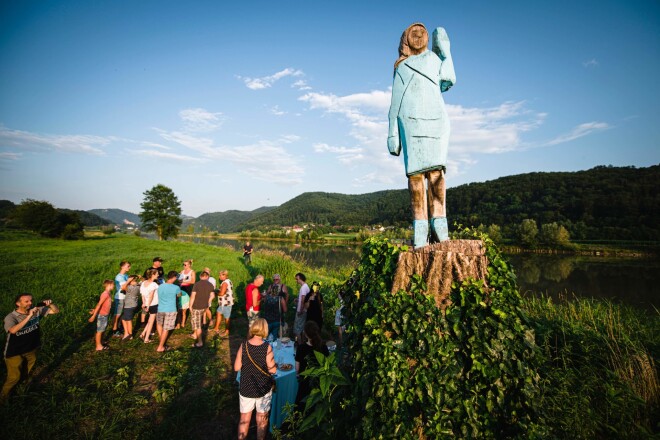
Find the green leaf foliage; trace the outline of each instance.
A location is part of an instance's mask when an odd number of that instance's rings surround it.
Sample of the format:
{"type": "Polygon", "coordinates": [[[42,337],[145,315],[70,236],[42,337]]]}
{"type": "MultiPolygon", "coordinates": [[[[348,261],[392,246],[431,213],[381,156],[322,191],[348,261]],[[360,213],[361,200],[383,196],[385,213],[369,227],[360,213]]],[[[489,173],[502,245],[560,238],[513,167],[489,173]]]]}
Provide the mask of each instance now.
{"type": "Polygon", "coordinates": [[[400,248],[381,238],[372,238],[364,244],[362,261],[350,280],[344,284],[345,317],[348,322],[347,343],[351,358],[344,368],[351,385],[342,387],[340,375],[312,373],[320,378],[320,386],[307,403],[308,414],[332,414],[339,419],[317,425],[311,415],[305,419],[306,426],[324,430],[329,439],[336,434],[334,425],[354,427],[346,435],[352,438],[468,438],[535,437],[542,433],[533,404],[539,393],[537,366],[539,360],[532,330],[520,308],[521,299],[516,289],[515,276],[492,243],[488,242],[489,272],[487,286],[480,281],[467,281],[452,288],[452,305],[444,311],[437,308],[421,277],[415,276],[410,291],[390,292],[400,248]]]}
{"type": "Polygon", "coordinates": [[[151,189],[143,193],[145,197],[141,205],[142,210],[139,215],[142,223],[142,229],[146,231],[155,231],[160,240],[164,240],[171,237],[175,238],[182,223],[180,202],[177,197],[171,189],[159,183],[151,189]]]}

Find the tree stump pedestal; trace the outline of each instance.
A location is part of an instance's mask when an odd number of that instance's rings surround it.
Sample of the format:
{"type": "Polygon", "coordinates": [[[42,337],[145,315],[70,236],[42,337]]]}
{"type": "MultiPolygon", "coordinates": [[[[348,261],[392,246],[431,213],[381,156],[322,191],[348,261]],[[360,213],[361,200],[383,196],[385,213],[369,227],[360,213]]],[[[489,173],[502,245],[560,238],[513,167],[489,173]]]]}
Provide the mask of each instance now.
{"type": "Polygon", "coordinates": [[[451,302],[449,296],[451,289],[452,281],[461,282],[469,278],[486,280],[488,260],[485,254],[485,246],[481,240],[450,240],[439,243],[435,243],[420,249],[400,253],[392,288],[392,294],[402,290],[409,290],[412,276],[419,275],[424,279],[427,285],[427,294],[434,296],[437,308],[445,309],[451,302]]]}

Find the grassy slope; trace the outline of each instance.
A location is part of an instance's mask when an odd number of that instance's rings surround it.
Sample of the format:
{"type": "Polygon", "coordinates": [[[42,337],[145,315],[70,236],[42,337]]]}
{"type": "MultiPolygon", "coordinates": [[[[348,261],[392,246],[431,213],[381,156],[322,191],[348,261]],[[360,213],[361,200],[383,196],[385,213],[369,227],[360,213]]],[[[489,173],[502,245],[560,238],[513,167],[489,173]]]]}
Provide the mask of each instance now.
{"type": "MultiPolygon", "coordinates": [[[[301,267],[279,256],[255,255],[252,268],[245,268],[240,253],[224,248],[186,243],[153,241],[124,235],[73,242],[43,239],[27,234],[0,232],[0,263],[3,267],[0,283],[4,287],[0,302],[3,316],[13,309],[13,298],[17,292],[32,292],[36,298],[51,297],[62,312],[45,320],[42,333],[43,345],[32,382],[28,386],[20,385],[10,403],[12,411],[0,410],[0,423],[7,438],[44,438],[44,431],[51,438],[96,437],[113,438],[188,438],[195,430],[195,438],[230,438],[235,431],[238,405],[227,340],[210,338],[204,350],[191,350],[186,330],[176,331],[170,342],[175,351],[162,355],[156,354],[156,344],[145,345],[138,339],[122,344],[116,338],[110,341],[112,350],[96,354],[92,341],[95,326],[87,322],[89,309],[95,305],[105,278],[114,278],[120,260],[128,258],[136,272],[142,273],[151,263],[153,256],[162,256],[165,270],[179,269],[182,261],[190,257],[195,260],[193,267],[198,271],[207,266],[215,273],[224,268],[228,269],[240,302],[234,306],[234,332],[244,334],[243,292],[246,285],[259,270],[269,276],[275,271],[281,273],[286,284],[294,287],[294,275],[301,267]]],[[[5,379],[4,362],[0,368],[0,378],[5,379]]],[[[4,347],[5,337],[3,333],[0,342],[4,347]]],[[[310,273],[320,279],[325,277],[310,273]]]]}

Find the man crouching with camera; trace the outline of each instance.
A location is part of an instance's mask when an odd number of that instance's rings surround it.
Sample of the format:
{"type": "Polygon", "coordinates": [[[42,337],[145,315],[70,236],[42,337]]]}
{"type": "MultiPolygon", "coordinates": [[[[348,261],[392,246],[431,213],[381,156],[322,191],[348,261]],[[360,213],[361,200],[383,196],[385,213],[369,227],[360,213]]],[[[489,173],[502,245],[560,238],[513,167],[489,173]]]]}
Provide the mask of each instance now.
{"type": "Polygon", "coordinates": [[[44,300],[33,306],[33,296],[28,293],[23,293],[16,296],[15,301],[16,309],[4,318],[4,327],[7,334],[7,339],[4,353],[7,370],[7,377],[0,396],[0,402],[4,402],[13,388],[21,378],[21,367],[26,361],[28,376],[35,364],[37,351],[41,344],[40,337],[40,319],[47,315],[59,313],[59,308],[49,300],[44,300]]]}

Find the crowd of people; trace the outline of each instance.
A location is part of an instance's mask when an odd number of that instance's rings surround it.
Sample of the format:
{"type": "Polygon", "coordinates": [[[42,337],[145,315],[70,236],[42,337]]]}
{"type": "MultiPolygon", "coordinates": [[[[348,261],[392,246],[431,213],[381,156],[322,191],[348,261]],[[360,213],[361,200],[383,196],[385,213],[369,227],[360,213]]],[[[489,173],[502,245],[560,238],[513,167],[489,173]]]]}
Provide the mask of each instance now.
{"type": "Polygon", "coordinates": [[[189,319],[192,332],[189,336],[193,339],[192,348],[201,348],[204,343],[202,332],[202,326],[208,323],[211,331],[218,333],[221,337],[228,337],[231,312],[234,301],[233,285],[225,269],[218,272],[218,281],[212,276],[210,268],[204,268],[199,274],[199,280],[192,267],[193,260],[185,260],[181,272],[171,271],[165,274],[160,257],[154,257],[152,266],[141,275],[135,274],[129,275],[131,263],[123,260],[119,265],[119,272],[113,280],[107,279],[103,282],[103,288],[95,308],[90,311],[90,322],[96,321],[95,348],[98,351],[109,350],[109,345],[103,337],[111,321],[113,336],[125,341],[131,340],[136,336],[133,325],[135,316],[139,311],[141,331],[139,337],[145,344],[152,343],[152,336],[158,335],[157,353],[170,350],[167,342],[173,330],[184,328],[189,319]],[[215,326],[211,309],[213,302],[217,298],[215,326]],[[117,291],[112,299],[112,290],[117,291]],[[224,322],[224,331],[220,330],[224,322]]]}
{"type": "MultiPolygon", "coordinates": [[[[228,337],[235,293],[228,271],[224,269],[219,271],[217,281],[207,267],[197,274],[192,268],[193,260],[183,261],[183,270],[164,272],[161,257],[154,257],[152,266],[141,275],[131,272],[131,262],[121,260],[116,278],[104,280],[94,308],[90,310],[89,322],[96,324],[94,347],[96,351],[110,350],[107,328],[112,325],[112,336],[125,342],[138,337],[146,344],[153,342],[157,333],[157,352],[165,352],[171,349],[167,342],[174,330],[185,328],[189,318],[193,350],[204,346],[202,326],[224,338],[228,337]],[[212,305],[217,298],[217,307],[212,314],[212,305]],[[136,324],[136,315],[141,316],[136,324]]],[[[241,418],[239,425],[239,438],[245,438],[253,410],[257,411],[258,438],[263,438],[270,408],[272,375],[276,370],[270,341],[286,339],[290,332],[286,317],[291,305],[294,309],[293,332],[295,339],[295,370],[299,380],[297,405],[310,393],[310,383],[302,375],[310,362],[315,362],[314,350],[328,356],[329,352],[320,335],[323,324],[323,298],[319,283],[314,282],[310,288],[303,273],[297,273],[294,278],[299,286],[298,297],[292,301],[289,289],[278,274],[272,275],[272,283],[263,291],[264,275],[257,275],[247,286],[245,292],[246,315],[248,322],[248,337],[236,354],[235,370],[241,372],[239,392],[241,418]]],[[[34,365],[40,343],[39,322],[46,316],[60,311],[49,299],[34,305],[32,295],[26,293],[17,296],[15,300],[16,309],[5,318],[5,330],[8,334],[5,355],[8,374],[2,390],[2,400],[6,398],[21,377],[21,368],[27,367],[28,374],[34,365]]],[[[252,250],[250,245],[247,262],[252,250]]]]}

